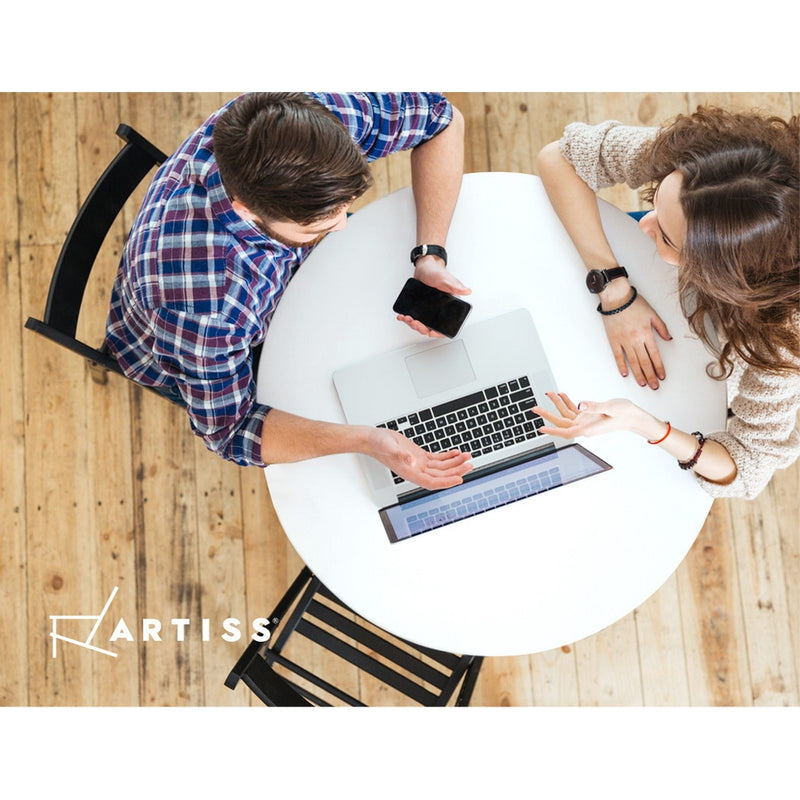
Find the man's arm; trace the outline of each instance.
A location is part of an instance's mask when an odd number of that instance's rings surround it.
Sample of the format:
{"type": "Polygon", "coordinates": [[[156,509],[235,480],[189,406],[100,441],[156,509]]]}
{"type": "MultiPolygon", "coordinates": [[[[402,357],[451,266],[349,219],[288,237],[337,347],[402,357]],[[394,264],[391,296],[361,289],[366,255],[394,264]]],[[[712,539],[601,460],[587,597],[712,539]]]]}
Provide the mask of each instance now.
{"type": "Polygon", "coordinates": [[[266,463],[284,463],[340,453],[360,453],[373,457],[402,477],[427,489],[442,489],[461,483],[461,478],[471,467],[469,454],[456,451],[445,453],[429,453],[398,432],[381,428],[322,422],[293,415],[273,408],[267,415],[262,426],[261,441],[261,459],[266,463]]]}
{"type": "MultiPolygon", "coordinates": [[[[457,108],[452,107],[453,117],[449,125],[433,138],[417,146],[411,153],[412,184],[417,216],[417,244],[434,244],[445,245],[452,217],[462,182],[464,157],[464,120],[457,108]]],[[[423,258],[437,258],[432,255],[423,258]]]]}
{"type": "MultiPolygon", "coordinates": [[[[416,147],[411,154],[412,184],[417,216],[417,244],[433,244],[445,246],[452,217],[462,182],[464,155],[464,118],[457,108],[453,107],[453,118],[448,127],[431,139],[416,147]]],[[[454,295],[467,295],[472,292],[447,269],[443,260],[436,255],[427,255],[418,259],[415,266],[414,276],[424,283],[454,295]]],[[[401,320],[423,335],[435,335],[425,326],[409,317],[403,316],[401,320]]]]}

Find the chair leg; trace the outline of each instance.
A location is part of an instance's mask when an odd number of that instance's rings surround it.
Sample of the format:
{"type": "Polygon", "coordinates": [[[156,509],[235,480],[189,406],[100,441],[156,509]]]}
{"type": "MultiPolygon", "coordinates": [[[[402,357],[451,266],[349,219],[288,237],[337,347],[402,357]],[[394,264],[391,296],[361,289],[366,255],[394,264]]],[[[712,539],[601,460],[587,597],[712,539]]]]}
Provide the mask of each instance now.
{"type": "Polygon", "coordinates": [[[466,673],[464,681],[456,701],[456,706],[468,706],[470,702],[480,671],[484,657],[473,657],[473,660],[466,673]]]}

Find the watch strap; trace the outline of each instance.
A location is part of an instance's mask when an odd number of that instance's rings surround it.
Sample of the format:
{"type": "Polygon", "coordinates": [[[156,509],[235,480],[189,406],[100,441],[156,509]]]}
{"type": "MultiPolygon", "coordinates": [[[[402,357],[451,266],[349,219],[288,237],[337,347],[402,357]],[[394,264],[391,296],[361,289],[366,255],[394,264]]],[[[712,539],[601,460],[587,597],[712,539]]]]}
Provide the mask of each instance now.
{"type": "Polygon", "coordinates": [[[440,257],[447,265],[447,253],[444,247],[438,245],[428,244],[423,244],[415,247],[411,250],[410,257],[411,262],[415,264],[418,259],[426,255],[434,255],[440,257]]]}
{"type": "Polygon", "coordinates": [[[618,266],[614,267],[601,270],[604,275],[606,279],[607,283],[617,278],[622,277],[628,277],[628,274],[626,268],[622,266],[618,266]]]}

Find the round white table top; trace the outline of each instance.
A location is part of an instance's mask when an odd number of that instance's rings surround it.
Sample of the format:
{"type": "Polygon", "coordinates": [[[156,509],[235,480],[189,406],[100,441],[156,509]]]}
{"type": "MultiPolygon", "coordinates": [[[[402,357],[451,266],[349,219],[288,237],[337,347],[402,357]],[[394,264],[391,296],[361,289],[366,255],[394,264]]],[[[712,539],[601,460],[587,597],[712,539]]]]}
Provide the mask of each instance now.
{"type": "MultiPolygon", "coordinates": [[[[330,589],[359,614],[398,636],[442,650],[479,655],[519,655],[544,651],[580,640],[610,625],[644,602],[675,570],[694,541],[710,509],[711,499],[665,452],[623,432],[579,441],[614,467],[609,471],[394,544],[388,541],[355,455],[344,454],[266,468],[271,497],[287,536],[302,559],[330,589]]],[[[470,324],[521,306],[530,309],[559,388],[577,401],[628,397],[679,428],[708,432],[724,428],[726,411],[725,386],[705,375],[711,356],[691,332],[678,306],[675,269],[659,260],[653,243],[627,214],[599,200],[604,228],[620,263],[628,266],[632,282],[664,319],[674,339],[659,344],[668,377],[656,392],[618,375],[594,297],[585,288],[585,269],[536,176],[513,173],[465,174],[448,239],[449,269],[472,289],[470,324]]],[[[258,378],[258,399],[298,415],[338,422],[345,421],[331,378],[334,369],[389,349],[420,342],[420,337],[396,319],[391,305],[411,270],[408,253],[415,242],[415,211],[410,187],[384,197],[353,214],[346,229],[326,238],[298,271],[277,310],[263,349],[258,378]]]]}

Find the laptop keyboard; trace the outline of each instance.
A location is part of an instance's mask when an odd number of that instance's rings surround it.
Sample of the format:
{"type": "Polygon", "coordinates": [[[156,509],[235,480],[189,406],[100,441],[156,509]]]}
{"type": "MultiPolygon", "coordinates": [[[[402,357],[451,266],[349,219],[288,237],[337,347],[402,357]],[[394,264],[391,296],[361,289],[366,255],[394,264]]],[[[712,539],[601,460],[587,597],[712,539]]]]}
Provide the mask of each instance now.
{"type": "MultiPolygon", "coordinates": [[[[471,453],[473,457],[485,455],[534,438],[539,435],[539,428],[545,425],[544,419],[529,410],[537,404],[528,376],[523,376],[435,406],[377,425],[400,432],[425,449],[434,452],[456,449],[471,453]]],[[[394,475],[394,483],[402,483],[403,479],[394,475]]]]}

